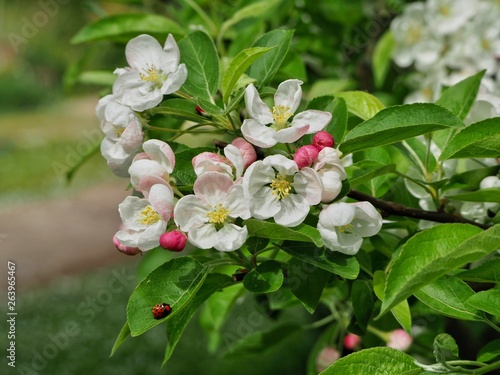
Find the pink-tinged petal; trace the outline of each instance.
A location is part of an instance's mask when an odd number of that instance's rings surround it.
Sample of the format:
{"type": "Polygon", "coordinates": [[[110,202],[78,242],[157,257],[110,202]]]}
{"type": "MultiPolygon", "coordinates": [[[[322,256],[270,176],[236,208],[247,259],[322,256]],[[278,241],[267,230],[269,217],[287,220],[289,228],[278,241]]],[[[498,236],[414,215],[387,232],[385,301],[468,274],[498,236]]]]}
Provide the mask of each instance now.
{"type": "Polygon", "coordinates": [[[309,205],[315,205],[320,203],[322,194],[322,185],[319,175],[312,169],[308,167],[300,169],[300,172],[295,175],[294,179],[293,186],[297,194],[303,196],[309,205]]]}
{"type": "Polygon", "coordinates": [[[132,153],[138,150],[143,141],[143,134],[141,125],[136,121],[132,121],[125,129],[122,134],[120,138],[120,142],[122,143],[124,150],[128,153],[132,153]]]}
{"type": "Polygon", "coordinates": [[[153,176],[144,176],[139,179],[139,187],[138,191],[139,191],[143,194],[146,199],[148,199],[151,187],[158,184],[163,185],[170,187],[169,183],[163,179],[159,177],[153,176]]]}
{"type": "Polygon", "coordinates": [[[129,173],[131,177],[131,183],[134,188],[138,189],[140,185],[141,178],[149,176],[153,176],[165,179],[166,181],[168,178],[168,174],[163,166],[159,162],[152,160],[142,159],[133,162],[129,169],[129,173]]]}
{"type": "Polygon", "coordinates": [[[154,224],[147,227],[144,231],[139,234],[138,246],[140,250],[145,251],[150,250],[154,248],[159,246],[159,240],[161,236],[166,230],[166,223],[162,221],[158,221],[158,222],[154,224]]]}
{"type": "Polygon", "coordinates": [[[123,202],[119,204],[118,209],[123,223],[127,229],[137,230],[144,229],[145,225],[138,222],[136,217],[143,209],[149,205],[149,201],[133,196],[127,196],[123,202]]]}
{"type": "Polygon", "coordinates": [[[163,50],[159,42],[151,36],[144,34],[132,39],[127,43],[125,51],[126,58],[131,68],[141,71],[143,69],[148,68],[148,65],[154,65],[158,68],[160,67],[162,61],[161,57],[163,50]]]}
{"type": "Polygon", "coordinates": [[[165,81],[162,86],[161,90],[162,94],[167,95],[178,91],[185,82],[187,78],[188,73],[185,64],[181,64],[174,72],[170,73],[165,81]]]}
{"type": "Polygon", "coordinates": [[[275,177],[275,173],[271,165],[266,165],[261,161],[257,161],[250,166],[245,173],[243,180],[243,184],[248,190],[250,195],[253,195],[261,189],[265,185],[270,184],[275,177]]]}
{"type": "Polygon", "coordinates": [[[228,144],[224,149],[224,153],[227,158],[231,162],[235,169],[235,178],[239,177],[243,174],[244,164],[242,155],[239,149],[235,146],[231,144],[228,144]]]}
{"type": "MultiPolygon", "coordinates": [[[[265,158],[262,163],[267,166],[270,166],[277,170],[279,174],[293,175],[299,171],[297,164],[292,160],[289,159],[282,155],[276,154],[278,155],[272,155],[265,158]]],[[[273,173],[271,180],[275,178],[275,176],[273,173]]]]}
{"type": "Polygon", "coordinates": [[[213,248],[217,241],[217,231],[214,225],[210,224],[203,224],[205,225],[200,225],[192,228],[188,233],[188,241],[193,245],[201,249],[208,249],[213,248]]]}
{"type": "Polygon", "coordinates": [[[240,151],[242,155],[244,163],[244,169],[248,168],[249,166],[257,160],[257,155],[255,149],[252,145],[252,144],[248,142],[243,138],[239,137],[234,139],[231,144],[232,144],[237,147],[240,151]]]}
{"type": "Polygon", "coordinates": [[[169,34],[164,45],[163,50],[161,68],[167,73],[175,71],[180,61],[180,52],[177,44],[173,36],[169,34]]]}
{"type": "Polygon", "coordinates": [[[280,201],[281,208],[279,212],[273,216],[276,223],[288,227],[293,227],[298,225],[303,222],[309,212],[309,205],[303,196],[295,194],[291,194],[286,197],[280,201]]]}
{"type": "Polygon", "coordinates": [[[217,162],[210,160],[204,160],[200,162],[199,162],[194,169],[195,172],[197,176],[200,176],[205,173],[210,172],[218,172],[226,174],[231,177],[232,177],[232,170],[231,166],[221,162],[217,162]]]}
{"type": "Polygon", "coordinates": [[[248,113],[251,118],[255,120],[259,123],[263,125],[269,124],[274,121],[271,110],[269,108],[261,99],[257,90],[253,84],[249,84],[245,91],[245,98],[246,108],[248,113]]]}
{"type": "Polygon", "coordinates": [[[187,195],[180,199],[175,206],[174,211],[174,220],[177,225],[182,231],[187,232],[198,226],[199,226],[209,221],[206,214],[209,210],[208,204],[200,198],[193,195],[187,195]]]}
{"type": "Polygon", "coordinates": [[[217,205],[222,202],[224,197],[233,185],[232,179],[227,175],[222,173],[216,172],[207,172],[198,177],[194,184],[193,189],[195,194],[200,197],[204,199],[207,203],[213,205],[217,205]]]}
{"type": "Polygon", "coordinates": [[[340,193],[342,189],[342,179],[341,174],[336,171],[336,168],[332,167],[331,169],[327,170],[322,170],[317,174],[320,176],[323,188],[322,191],[321,200],[324,204],[330,202],[337,197],[340,193]]]}
{"type": "Polygon", "coordinates": [[[275,106],[281,105],[290,108],[290,112],[294,114],[300,103],[302,96],[302,91],[301,86],[303,82],[299,80],[294,79],[290,79],[281,83],[278,87],[274,99],[275,106]]]}
{"type": "Polygon", "coordinates": [[[312,134],[320,131],[324,129],[332,119],[331,113],[323,111],[315,110],[306,110],[306,111],[299,113],[295,115],[291,123],[291,127],[302,127],[308,125],[309,127],[308,134],[312,134]]]}
{"type": "Polygon", "coordinates": [[[246,140],[247,140],[254,145],[264,148],[269,148],[273,146],[278,142],[275,138],[276,132],[272,129],[260,123],[256,120],[252,119],[245,119],[241,127],[241,131],[246,140]]]}
{"type": "Polygon", "coordinates": [[[224,207],[230,211],[229,216],[233,218],[239,217],[243,219],[247,219],[251,217],[250,210],[250,203],[247,199],[247,193],[245,192],[245,188],[241,185],[233,185],[228,192],[223,203],[224,207]]]}
{"type": "Polygon", "coordinates": [[[144,151],[149,155],[151,159],[160,162],[166,169],[168,173],[172,172],[175,166],[175,155],[168,143],[156,139],[152,139],[144,142],[143,147],[144,151]]]}
{"type": "Polygon", "coordinates": [[[272,194],[272,190],[270,187],[264,186],[252,195],[253,202],[251,209],[252,217],[259,219],[266,219],[274,216],[280,211],[281,207],[280,201],[272,194]]]}
{"type": "Polygon", "coordinates": [[[155,184],[150,189],[148,198],[154,210],[160,214],[165,222],[167,222],[170,220],[174,207],[174,196],[172,188],[170,186],[161,184],[155,184]]]}
{"type": "Polygon", "coordinates": [[[193,168],[196,168],[197,164],[205,160],[211,160],[215,162],[217,162],[224,163],[229,165],[229,163],[228,159],[221,155],[216,153],[210,152],[203,152],[195,156],[192,160],[192,164],[193,168]]]}
{"type": "Polygon", "coordinates": [[[244,244],[246,240],[248,235],[248,231],[246,226],[240,227],[234,224],[227,224],[217,232],[216,238],[216,242],[213,247],[217,250],[222,251],[233,251],[239,249],[244,244]]]}
{"type": "Polygon", "coordinates": [[[380,214],[371,203],[367,202],[357,202],[353,204],[356,211],[355,218],[352,223],[354,226],[352,232],[360,236],[365,237],[370,237],[376,235],[380,230],[382,226],[382,218],[380,214]]]}
{"type": "Polygon", "coordinates": [[[332,231],[335,230],[335,227],[344,226],[349,224],[353,221],[355,214],[355,210],[353,205],[347,203],[341,202],[332,204],[324,208],[321,212],[319,216],[319,223],[325,228],[332,231]]]}
{"type": "Polygon", "coordinates": [[[144,152],[143,152],[136,154],[136,156],[134,158],[134,162],[138,160],[150,160],[150,157],[144,152]]]}
{"type": "Polygon", "coordinates": [[[303,126],[301,127],[297,126],[293,126],[288,128],[282,129],[277,131],[274,137],[275,137],[276,141],[280,143],[291,143],[295,142],[301,138],[305,134],[309,133],[309,126],[303,126]]]}

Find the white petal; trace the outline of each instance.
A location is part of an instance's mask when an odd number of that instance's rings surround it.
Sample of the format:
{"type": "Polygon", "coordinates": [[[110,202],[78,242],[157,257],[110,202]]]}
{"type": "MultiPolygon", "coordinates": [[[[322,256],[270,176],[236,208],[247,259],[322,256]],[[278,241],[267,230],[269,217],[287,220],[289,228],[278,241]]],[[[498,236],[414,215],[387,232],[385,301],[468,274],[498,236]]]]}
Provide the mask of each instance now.
{"type": "Polygon", "coordinates": [[[151,159],[157,161],[163,165],[168,173],[172,173],[175,166],[175,155],[168,143],[156,139],[152,139],[145,142],[144,141],[143,148],[148,155],[151,159]]]}
{"type": "Polygon", "coordinates": [[[317,228],[319,230],[325,246],[326,247],[331,250],[343,253],[347,255],[355,255],[359,250],[361,246],[362,242],[362,238],[352,235],[348,238],[343,238],[344,243],[340,244],[336,231],[323,227],[319,222],[317,228]]]}
{"type": "Polygon", "coordinates": [[[117,238],[122,245],[133,247],[138,247],[138,244],[140,233],[136,231],[128,229],[124,229],[117,232],[116,235],[117,238]]]}
{"type": "Polygon", "coordinates": [[[294,113],[300,104],[302,96],[302,91],[301,87],[302,81],[294,79],[290,79],[281,83],[278,87],[274,99],[275,106],[282,105],[290,108],[290,112],[294,113]]]}
{"type": "Polygon", "coordinates": [[[250,203],[247,199],[247,193],[245,192],[245,188],[241,185],[233,185],[229,190],[227,195],[222,203],[223,203],[224,207],[230,211],[229,216],[233,218],[241,217],[242,219],[246,219],[250,218],[250,203]]]}
{"type": "Polygon", "coordinates": [[[140,224],[137,220],[137,214],[141,212],[143,209],[149,205],[148,201],[144,199],[140,199],[139,197],[132,196],[128,196],[121,204],[120,202],[118,209],[123,223],[127,229],[138,230],[144,229],[146,227],[144,224],[140,224]]]}
{"type": "Polygon", "coordinates": [[[135,70],[128,72],[121,75],[116,79],[113,85],[113,93],[118,101],[122,104],[130,107],[134,110],[140,112],[157,106],[163,99],[163,95],[161,91],[156,89],[151,90],[152,84],[149,82],[144,81],[140,79],[138,71],[135,70]]]}
{"type": "Polygon", "coordinates": [[[179,90],[181,86],[186,82],[188,72],[185,64],[180,64],[177,70],[169,74],[166,79],[162,86],[161,91],[164,95],[167,95],[175,92],[179,90]]]}
{"type": "Polygon", "coordinates": [[[342,179],[340,174],[336,171],[334,167],[329,170],[323,170],[318,173],[321,179],[323,188],[321,197],[321,201],[324,203],[330,202],[338,196],[342,189],[342,179]]]}
{"type": "Polygon", "coordinates": [[[335,230],[335,227],[344,226],[351,223],[353,221],[355,213],[355,208],[350,204],[342,202],[338,202],[330,205],[324,208],[321,212],[319,216],[319,223],[325,228],[329,230],[335,230]]]}
{"type": "Polygon", "coordinates": [[[245,90],[245,98],[246,108],[248,113],[251,118],[255,120],[259,123],[263,125],[272,123],[274,121],[271,110],[269,108],[261,99],[258,92],[253,84],[249,84],[245,90]]]}
{"type": "Polygon", "coordinates": [[[120,142],[122,145],[125,152],[130,154],[136,152],[139,148],[143,141],[143,134],[141,125],[136,121],[132,121],[126,128],[123,132],[120,138],[120,142]]]}
{"type": "Polygon", "coordinates": [[[303,196],[309,205],[315,205],[320,203],[322,195],[322,184],[320,179],[317,173],[312,169],[307,167],[301,169],[294,177],[294,181],[293,186],[295,190],[299,195],[303,196]]]}
{"type": "Polygon", "coordinates": [[[231,144],[228,144],[224,149],[224,154],[226,158],[230,160],[234,167],[236,171],[235,177],[237,178],[243,175],[244,163],[242,154],[240,150],[235,146],[231,144]]]}
{"type": "Polygon", "coordinates": [[[130,67],[139,71],[145,68],[149,65],[155,65],[158,69],[162,61],[161,57],[163,52],[163,49],[157,40],[151,36],[144,34],[132,39],[128,42],[125,50],[125,54],[130,67]]]}
{"type": "Polygon", "coordinates": [[[174,211],[174,221],[180,228],[183,231],[189,232],[193,228],[202,225],[208,221],[206,214],[209,210],[208,205],[200,198],[193,195],[187,195],[180,199],[175,206],[174,211]]]}
{"type": "Polygon", "coordinates": [[[173,36],[169,34],[166,40],[163,50],[165,53],[162,54],[162,60],[161,67],[164,72],[168,73],[172,72],[176,70],[179,64],[180,60],[180,52],[177,44],[173,36]]]}
{"type": "Polygon", "coordinates": [[[245,119],[240,129],[245,139],[249,142],[259,147],[265,148],[269,148],[273,146],[277,143],[277,140],[274,138],[276,133],[274,130],[262,124],[256,120],[252,119],[245,119]]]}
{"type": "Polygon", "coordinates": [[[277,142],[282,143],[292,143],[300,139],[304,135],[310,133],[309,126],[294,126],[287,128],[279,130],[275,133],[274,137],[277,142]]]}
{"type": "Polygon", "coordinates": [[[158,222],[154,224],[149,226],[143,231],[139,233],[138,246],[140,250],[145,251],[152,249],[159,246],[159,239],[161,235],[165,232],[166,228],[166,223],[162,221],[158,221],[158,222]]]}
{"type": "Polygon", "coordinates": [[[272,194],[272,190],[270,187],[264,186],[255,193],[252,196],[253,203],[251,207],[252,211],[252,217],[259,219],[266,219],[274,216],[280,211],[281,207],[280,201],[272,194]]]}
{"type": "Polygon", "coordinates": [[[242,227],[232,224],[227,224],[217,232],[217,238],[216,242],[213,247],[217,250],[222,251],[231,251],[239,249],[244,244],[246,240],[248,235],[248,231],[246,226],[242,227]]]}
{"type": "Polygon", "coordinates": [[[197,247],[201,249],[209,249],[213,247],[216,243],[218,238],[217,235],[217,230],[213,224],[206,224],[200,225],[192,228],[188,233],[188,239],[190,243],[197,247]]]}
{"type": "Polygon", "coordinates": [[[134,160],[129,169],[129,173],[131,177],[131,183],[134,188],[138,189],[140,186],[140,182],[141,178],[149,176],[159,177],[165,180],[169,179],[168,178],[168,174],[164,167],[159,163],[157,161],[145,159],[141,159],[139,160],[134,160]]]}
{"type": "Polygon", "coordinates": [[[367,202],[357,202],[353,204],[356,211],[355,218],[352,223],[355,226],[352,232],[360,236],[364,237],[368,237],[376,235],[380,231],[382,224],[382,218],[380,214],[371,203],[367,202]]]}
{"type": "MultiPolygon", "coordinates": [[[[279,172],[279,173],[289,175],[293,175],[299,171],[297,164],[294,161],[289,159],[282,155],[276,154],[278,155],[273,155],[266,157],[263,161],[263,165],[271,166],[279,172]]],[[[273,173],[271,180],[275,178],[275,176],[273,173]]]]}
{"type": "Polygon", "coordinates": [[[250,195],[252,195],[259,191],[264,185],[270,184],[275,177],[275,173],[271,165],[266,165],[261,161],[257,161],[250,166],[245,173],[243,180],[243,184],[248,190],[250,195]]]}
{"type": "Polygon", "coordinates": [[[293,120],[291,123],[291,127],[303,127],[307,125],[309,126],[308,134],[312,134],[322,130],[328,125],[332,118],[331,113],[323,111],[315,110],[306,110],[294,116],[293,120]]]}
{"type": "Polygon", "coordinates": [[[291,194],[286,197],[280,201],[280,210],[274,217],[275,222],[281,225],[288,227],[293,227],[298,225],[303,222],[303,221],[309,212],[309,205],[306,200],[302,196],[295,194],[291,194]]]}
{"type": "Polygon", "coordinates": [[[174,205],[174,196],[172,188],[168,185],[159,184],[155,184],[150,189],[148,198],[154,210],[160,214],[165,222],[168,222],[170,219],[173,211],[174,205]]]}
{"type": "Polygon", "coordinates": [[[226,174],[232,177],[232,168],[228,165],[222,162],[218,162],[210,159],[206,159],[199,162],[198,161],[194,167],[194,170],[197,176],[200,176],[205,173],[210,172],[218,172],[226,174]]]}

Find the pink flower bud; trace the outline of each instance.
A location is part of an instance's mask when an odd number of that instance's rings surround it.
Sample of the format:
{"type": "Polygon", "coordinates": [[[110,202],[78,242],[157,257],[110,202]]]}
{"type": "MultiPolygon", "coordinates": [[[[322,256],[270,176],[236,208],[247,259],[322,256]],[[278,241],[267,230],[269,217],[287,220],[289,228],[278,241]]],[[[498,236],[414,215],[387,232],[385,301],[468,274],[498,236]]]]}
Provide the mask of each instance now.
{"type": "Polygon", "coordinates": [[[248,142],[243,138],[239,137],[234,139],[231,144],[238,148],[240,151],[242,155],[245,169],[257,160],[257,155],[253,145],[248,142]]]}
{"type": "Polygon", "coordinates": [[[403,329],[397,329],[389,333],[389,339],[387,343],[388,347],[402,351],[406,351],[411,345],[413,340],[411,336],[406,333],[403,329]]]}
{"type": "Polygon", "coordinates": [[[221,155],[211,152],[203,152],[195,156],[192,160],[192,164],[194,168],[201,162],[206,160],[210,160],[216,162],[223,163],[229,165],[231,165],[230,161],[225,157],[221,155]]]}
{"type": "Polygon", "coordinates": [[[316,159],[318,156],[319,151],[318,150],[315,146],[311,145],[307,145],[299,148],[296,152],[294,156],[294,160],[299,168],[300,169],[305,167],[309,167],[316,159]]]}
{"type": "Polygon", "coordinates": [[[176,230],[162,234],[159,241],[161,247],[166,250],[169,250],[174,252],[178,252],[182,251],[185,247],[187,238],[185,234],[177,230],[176,230]]]}
{"type": "Polygon", "coordinates": [[[340,359],[341,355],[338,350],[332,347],[325,347],[319,354],[317,358],[316,359],[316,367],[318,372],[322,372],[323,371],[339,359],[340,359]]]}
{"type": "Polygon", "coordinates": [[[344,347],[349,350],[353,351],[354,350],[358,347],[362,340],[363,339],[359,336],[354,334],[347,334],[344,338],[344,347]]]}
{"type": "Polygon", "coordinates": [[[326,147],[333,147],[334,145],[334,140],[333,136],[329,133],[325,131],[318,131],[314,136],[312,141],[312,145],[316,147],[319,151],[326,147]]]}
{"type": "Polygon", "coordinates": [[[114,235],[113,240],[113,242],[118,251],[119,251],[127,255],[131,255],[132,256],[137,254],[141,252],[139,248],[135,247],[132,247],[121,244],[116,236],[117,235],[114,235]]]}

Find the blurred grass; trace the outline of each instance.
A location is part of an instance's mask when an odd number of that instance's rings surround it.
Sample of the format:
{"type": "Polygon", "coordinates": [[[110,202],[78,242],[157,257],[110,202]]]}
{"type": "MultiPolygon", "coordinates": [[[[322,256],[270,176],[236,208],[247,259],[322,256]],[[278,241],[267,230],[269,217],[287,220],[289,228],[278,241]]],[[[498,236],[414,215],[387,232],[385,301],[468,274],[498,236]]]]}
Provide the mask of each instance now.
{"type": "MultiPolygon", "coordinates": [[[[118,274],[133,275],[134,271],[128,266],[99,270],[83,276],[63,278],[41,289],[17,291],[17,313],[16,332],[17,370],[8,373],[32,373],[27,368],[40,374],[61,375],[65,374],[80,375],[117,375],[163,373],[169,374],[234,375],[303,374],[308,351],[314,340],[311,331],[301,336],[295,335],[265,354],[246,356],[231,360],[221,358],[220,353],[212,355],[207,352],[207,336],[200,328],[195,315],[165,369],[161,369],[166,341],[165,325],[161,325],[141,336],[127,339],[113,356],[108,358],[114,341],[125,321],[125,310],[128,299],[135,285],[135,280],[114,284],[124,287],[121,291],[110,292],[109,282],[118,274]],[[49,348],[59,338],[60,345],[56,355],[50,360],[42,353],[51,353],[49,348]],[[77,335],[63,337],[68,324],[72,324],[77,335]],[[104,298],[105,293],[113,298],[104,298]]],[[[255,302],[248,297],[233,310],[223,330],[235,334],[239,317],[247,318],[255,308],[255,302]]],[[[304,322],[308,319],[303,308],[283,314],[278,320],[304,322]]],[[[263,327],[270,324],[271,319],[266,317],[263,327]]],[[[1,323],[3,333],[7,321],[3,319],[1,323]]],[[[5,317],[5,305],[2,305],[2,313],[5,317]]]]}

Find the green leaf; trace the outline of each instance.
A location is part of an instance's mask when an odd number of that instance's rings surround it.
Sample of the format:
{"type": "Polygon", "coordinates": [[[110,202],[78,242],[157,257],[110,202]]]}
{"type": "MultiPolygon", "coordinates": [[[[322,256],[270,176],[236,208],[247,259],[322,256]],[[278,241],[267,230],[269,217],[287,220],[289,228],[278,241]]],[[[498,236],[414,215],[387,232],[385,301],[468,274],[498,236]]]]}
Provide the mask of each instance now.
{"type": "Polygon", "coordinates": [[[475,101],[480,85],[481,81],[486,71],[486,69],[476,74],[461,81],[445,90],[441,96],[435,103],[447,109],[463,121],[465,119],[475,101]]]}
{"type": "Polygon", "coordinates": [[[171,356],[187,325],[195,313],[201,305],[204,302],[212,295],[223,288],[225,286],[233,283],[232,279],[226,275],[214,273],[207,276],[199,290],[180,312],[167,322],[167,335],[168,341],[162,366],[165,365],[171,356]]]}
{"type": "Polygon", "coordinates": [[[327,282],[330,276],[330,273],[313,265],[301,261],[296,258],[292,258],[289,262],[288,267],[288,276],[287,280],[291,291],[301,302],[309,313],[313,314],[319,302],[323,289],[327,282]]]}
{"type": "Polygon", "coordinates": [[[249,219],[244,221],[244,223],[247,227],[249,235],[277,240],[286,240],[306,242],[311,242],[319,247],[324,245],[319,231],[315,228],[305,224],[301,224],[293,228],[286,227],[273,223],[255,219],[249,219]]]}
{"type": "Polygon", "coordinates": [[[384,109],[384,105],[380,101],[379,99],[372,95],[363,91],[348,91],[344,92],[340,92],[335,94],[336,97],[340,97],[344,99],[346,103],[348,111],[363,120],[367,120],[373,117],[380,111],[384,109]]]}
{"type": "MultiPolygon", "coordinates": [[[[408,301],[405,299],[394,306],[391,310],[392,314],[404,330],[409,334],[411,334],[412,321],[411,314],[409,306],[408,301]]],[[[374,273],[373,278],[373,288],[376,296],[382,301],[384,300],[384,290],[386,282],[386,276],[384,272],[379,270],[374,273]]]]}
{"type": "Polygon", "coordinates": [[[222,85],[221,90],[223,94],[223,100],[226,104],[237,82],[240,77],[255,60],[271,50],[271,48],[263,47],[254,47],[242,51],[230,62],[228,66],[225,74],[222,81],[222,85]]]}
{"type": "Polygon", "coordinates": [[[122,328],[114,344],[111,352],[110,357],[112,357],[117,350],[125,340],[129,337],[131,332],[127,321],[122,328]]]}
{"type": "Polygon", "coordinates": [[[259,331],[251,334],[235,343],[233,346],[229,347],[225,355],[227,357],[238,358],[244,355],[264,353],[267,350],[280,343],[294,334],[301,331],[302,329],[300,325],[296,323],[284,323],[274,326],[271,330],[265,331],[259,331]]]}
{"type": "Polygon", "coordinates": [[[459,349],[453,337],[448,334],[444,333],[436,336],[434,340],[433,345],[434,350],[433,352],[437,362],[439,363],[443,363],[451,359],[459,357],[459,349]]]}
{"type": "Polygon", "coordinates": [[[426,103],[417,103],[391,107],[382,110],[372,118],[358,125],[348,133],[344,141],[340,146],[341,151],[345,153],[350,153],[373,147],[385,145],[404,140],[408,138],[445,128],[458,127],[464,125],[461,121],[447,110],[434,104],[426,103]]]}
{"type": "Polygon", "coordinates": [[[243,280],[243,284],[246,289],[254,293],[267,293],[275,291],[279,289],[283,283],[284,276],[280,265],[277,261],[269,260],[271,261],[266,261],[260,264],[246,275],[243,280]]]}
{"type": "Polygon", "coordinates": [[[344,79],[325,79],[321,80],[315,80],[306,96],[310,101],[317,97],[334,95],[339,92],[345,91],[352,90],[356,87],[357,83],[352,80],[344,79]]]}
{"type": "Polygon", "coordinates": [[[416,234],[405,243],[394,260],[388,274],[385,290],[385,296],[382,306],[380,316],[400,301],[405,299],[424,286],[431,283],[448,272],[469,263],[480,259],[489,253],[495,250],[500,242],[500,225],[495,226],[483,232],[477,227],[466,224],[443,224],[428,229],[416,234]]]}
{"type": "Polygon", "coordinates": [[[176,165],[174,169],[173,176],[176,180],[178,185],[193,185],[197,177],[194,171],[192,164],[192,159],[197,155],[203,152],[212,152],[215,150],[213,148],[205,147],[196,147],[198,148],[186,149],[175,153],[175,157],[176,165]]]}
{"type": "Polygon", "coordinates": [[[489,189],[484,189],[473,192],[451,195],[445,196],[449,199],[452,199],[461,201],[480,202],[493,202],[500,203],[500,188],[487,188],[489,189]]]}
{"type": "Polygon", "coordinates": [[[188,71],[186,82],[182,85],[181,90],[191,95],[208,101],[213,103],[213,96],[217,91],[219,80],[219,62],[218,55],[212,40],[208,35],[201,31],[196,31],[181,40],[178,44],[181,56],[181,62],[185,63],[188,71]]]}
{"type": "Polygon", "coordinates": [[[453,158],[477,158],[500,157],[500,117],[495,117],[472,124],[466,127],[458,133],[448,142],[438,160],[445,160],[453,158]]]}
{"type": "Polygon", "coordinates": [[[159,324],[171,319],[181,312],[182,310],[196,293],[203,283],[207,275],[207,268],[191,257],[179,257],[169,261],[152,271],[135,289],[128,302],[127,309],[127,318],[132,336],[138,336],[159,324]],[[160,303],[166,303],[170,305],[172,309],[171,314],[161,320],[154,319],[151,311],[153,306],[160,303]]]}
{"type": "Polygon", "coordinates": [[[262,47],[273,48],[273,49],[256,60],[250,67],[246,74],[258,82],[258,86],[262,87],[269,83],[278,70],[287,54],[293,35],[293,30],[288,30],[278,29],[266,33],[255,42],[252,47],[262,47]]]}
{"type": "Polygon", "coordinates": [[[340,359],[334,363],[324,371],[319,375],[366,375],[403,375],[419,369],[413,357],[395,349],[384,347],[373,347],[375,348],[366,349],[353,353],[340,359]]]}
{"type": "Polygon", "coordinates": [[[184,29],[173,21],[163,16],[151,14],[130,13],[128,14],[119,14],[100,19],[83,27],[71,40],[71,44],[76,44],[101,40],[128,40],[140,34],[161,35],[165,37],[170,33],[177,35],[184,35],[184,29]]]}
{"type": "Polygon", "coordinates": [[[350,183],[353,187],[367,182],[376,177],[382,175],[395,172],[396,168],[395,164],[391,164],[385,165],[375,161],[367,160],[363,160],[345,168],[350,183]]]}
{"type": "Polygon", "coordinates": [[[164,101],[158,106],[148,110],[149,113],[153,115],[160,114],[164,116],[171,116],[195,122],[204,122],[206,119],[198,114],[196,110],[196,104],[187,100],[183,99],[169,99],[164,101]]]}
{"type": "Polygon", "coordinates": [[[492,289],[488,290],[479,292],[467,299],[466,303],[471,306],[495,316],[500,317],[500,290],[496,289],[492,289]]]}
{"type": "Polygon", "coordinates": [[[477,310],[469,306],[464,302],[475,293],[467,284],[456,277],[450,276],[444,276],[418,290],[414,294],[418,299],[426,305],[437,311],[443,315],[462,320],[477,321],[482,321],[483,319],[477,310]]]}
{"type": "Polygon", "coordinates": [[[495,259],[489,260],[475,268],[470,269],[466,271],[459,273],[456,276],[463,280],[475,282],[487,282],[500,283],[500,258],[493,258],[495,259]]]}
{"type": "Polygon", "coordinates": [[[386,76],[390,66],[392,54],[395,46],[395,40],[393,35],[390,31],[386,31],[379,39],[373,51],[372,64],[373,73],[375,85],[377,88],[381,88],[384,83],[386,76]]]}
{"type": "Polygon", "coordinates": [[[282,0],[266,0],[254,3],[253,3],[242,8],[236,11],[231,18],[227,19],[222,25],[220,29],[219,35],[220,39],[227,31],[231,27],[236,24],[245,19],[252,18],[259,18],[267,16],[272,14],[273,8],[282,0]]]}
{"type": "Polygon", "coordinates": [[[360,270],[359,264],[355,257],[342,254],[342,253],[330,251],[323,248],[313,247],[307,244],[299,242],[285,241],[282,246],[283,250],[294,257],[303,262],[310,264],[334,274],[338,275],[347,279],[356,279],[360,270]]]}
{"type": "Polygon", "coordinates": [[[500,339],[497,339],[490,342],[480,349],[477,356],[477,361],[482,362],[487,362],[492,360],[500,356],[500,339]]]}
{"type": "Polygon", "coordinates": [[[351,291],[351,299],[354,316],[356,320],[356,328],[360,329],[360,334],[363,335],[366,333],[367,326],[374,308],[374,301],[372,293],[372,288],[370,284],[365,280],[355,280],[352,286],[351,291]]]}
{"type": "Polygon", "coordinates": [[[312,99],[308,104],[307,109],[313,109],[330,112],[332,115],[332,119],[329,124],[325,127],[325,131],[331,134],[334,138],[335,143],[339,143],[343,138],[347,128],[347,117],[348,119],[347,107],[344,99],[331,96],[322,96],[312,99]]]}

